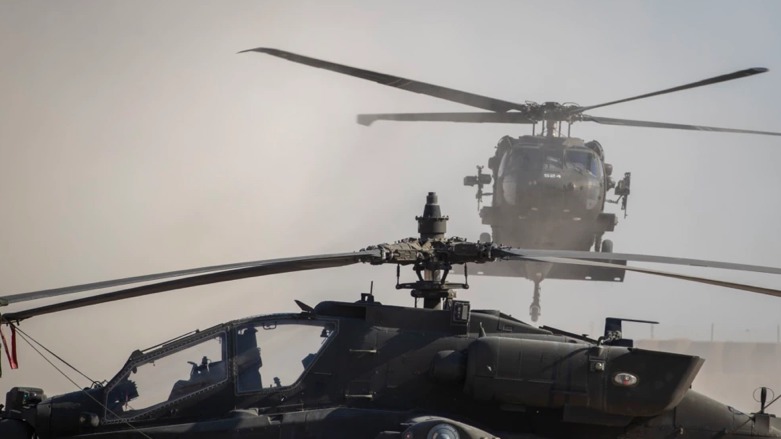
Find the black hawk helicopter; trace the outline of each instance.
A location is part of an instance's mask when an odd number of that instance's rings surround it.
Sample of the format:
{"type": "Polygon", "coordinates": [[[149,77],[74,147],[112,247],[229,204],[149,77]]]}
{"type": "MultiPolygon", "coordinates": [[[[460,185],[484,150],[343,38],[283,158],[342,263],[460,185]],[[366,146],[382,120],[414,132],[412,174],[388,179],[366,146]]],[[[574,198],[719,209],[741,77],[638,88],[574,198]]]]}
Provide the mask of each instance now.
{"type": "MultiPolygon", "coordinates": [[[[272,48],[256,48],[248,51],[264,53],[299,63],[373,81],[381,84],[486,110],[478,113],[430,113],[360,114],[357,122],[367,126],[378,120],[407,121],[445,121],[452,122],[530,124],[534,127],[532,134],[514,138],[506,135],[497,144],[495,153],[488,161],[489,173],[483,173],[483,166],[477,166],[477,175],[464,177],[464,185],[477,187],[478,208],[484,196],[491,196],[491,205],[480,208],[482,223],[490,226],[493,234],[483,233],[479,239],[519,247],[539,249],[613,251],[613,242],[602,237],[607,232],[613,231],[617,223],[616,215],[605,211],[606,203],[617,203],[625,213],[631,184],[631,173],[627,172],[618,182],[612,179],[613,166],[605,162],[603,146],[596,140],[588,141],[570,136],[571,125],[576,122],[593,122],[608,125],[770,135],[779,137],[781,133],[588,116],[585,111],[636,100],[718,83],[766,72],[766,68],[752,68],[646,94],[589,106],[548,102],[542,103],[515,103],[400,77],[334,63],[272,48]],[[562,124],[567,124],[567,136],[562,136],[562,124]],[[541,135],[535,135],[538,122],[541,126],[541,135]],[[616,199],[610,199],[611,189],[616,199]],[[484,190],[490,184],[490,192],[484,190]]],[[[540,314],[540,284],[544,278],[613,281],[624,281],[624,270],[613,268],[514,262],[494,265],[480,274],[500,276],[522,276],[534,282],[533,300],[529,310],[532,321],[537,321],[540,314]]]]}
{"type": "MultiPolygon", "coordinates": [[[[595,339],[554,328],[531,326],[499,311],[474,310],[468,301],[456,300],[454,289],[468,289],[466,265],[511,259],[598,266],[611,265],[593,261],[592,252],[543,252],[445,237],[447,217],[442,216],[434,193],[429,193],[423,215],[417,218],[419,237],[367,247],[361,251],[222,265],[4,296],[3,305],[141,282],[162,281],[61,303],[3,314],[0,321],[27,340],[18,323],[31,317],[182,288],[272,274],[338,267],[357,263],[411,265],[418,279],[402,283],[397,269],[397,289],[409,289],[423,307],[384,306],[367,293],[356,303],[326,301],[312,307],[296,300],[300,312],[259,316],[236,320],[186,334],[153,347],[132,352],[124,367],[110,380],[67,394],[48,398],[40,387],[13,387],[0,411],[0,437],[4,439],[59,438],[131,438],[434,439],[672,438],[738,438],[781,437],[781,421],[765,411],[769,404],[763,387],[760,412],[745,414],[689,389],[704,361],[701,357],[634,348],[632,340],[622,337],[622,319],[607,318],[604,335],[595,339]],[[464,265],[465,282],[451,282],[448,278],[457,265],[464,265]]],[[[607,260],[659,262],[781,274],[777,268],[653,256],[605,254],[607,260]]],[[[622,269],[729,287],[781,297],[781,291],[631,266],[622,269]]]]}

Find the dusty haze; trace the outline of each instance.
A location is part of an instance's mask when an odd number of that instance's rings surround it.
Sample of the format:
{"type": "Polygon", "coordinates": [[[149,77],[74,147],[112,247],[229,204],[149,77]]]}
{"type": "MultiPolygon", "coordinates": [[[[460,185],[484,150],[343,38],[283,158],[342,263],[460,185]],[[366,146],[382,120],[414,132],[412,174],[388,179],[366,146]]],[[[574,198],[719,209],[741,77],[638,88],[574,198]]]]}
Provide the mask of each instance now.
{"type": "MultiPolygon", "coordinates": [[[[472,189],[461,186],[462,177],[487,160],[501,135],[529,133],[523,126],[379,123],[369,129],[353,123],[358,112],[461,111],[469,108],[261,55],[235,52],[259,46],[274,47],[514,101],[574,101],[582,105],[595,104],[755,66],[769,67],[769,74],[594,111],[594,115],[781,131],[781,4],[773,1],[606,2],[401,2],[368,4],[359,2],[88,1],[53,2],[9,1],[0,2],[0,223],[0,295],[193,266],[352,249],[413,235],[426,191],[438,191],[451,234],[476,238],[484,229],[476,213],[472,189]]],[[[617,174],[634,173],[629,215],[612,235],[616,251],[669,255],[781,266],[780,138],[610,127],[584,123],[573,126],[573,136],[600,140],[617,174]]],[[[131,352],[193,329],[252,314],[292,310],[294,297],[312,305],[322,299],[354,300],[374,279],[379,301],[409,305],[410,298],[393,290],[393,268],[356,267],[235,282],[66,312],[24,322],[23,329],[98,380],[110,378],[131,352]]],[[[541,323],[596,335],[607,315],[661,320],[654,337],[710,339],[712,322],[716,340],[776,342],[781,300],[629,273],[624,284],[544,282],[541,323]]],[[[460,295],[481,308],[498,308],[526,320],[532,285],[520,279],[472,279],[472,289],[460,295]]],[[[19,371],[4,370],[0,392],[16,385],[39,385],[53,395],[73,388],[22,344],[19,371]]],[[[778,278],[692,269],[683,271],[778,288],[778,278]]],[[[749,411],[752,387],[723,398],[749,411]]],[[[781,378],[776,372],[763,383],[781,392],[781,378]]],[[[649,338],[649,329],[641,326],[628,331],[637,338],[649,338]]],[[[707,393],[710,382],[694,385],[707,393]]]]}

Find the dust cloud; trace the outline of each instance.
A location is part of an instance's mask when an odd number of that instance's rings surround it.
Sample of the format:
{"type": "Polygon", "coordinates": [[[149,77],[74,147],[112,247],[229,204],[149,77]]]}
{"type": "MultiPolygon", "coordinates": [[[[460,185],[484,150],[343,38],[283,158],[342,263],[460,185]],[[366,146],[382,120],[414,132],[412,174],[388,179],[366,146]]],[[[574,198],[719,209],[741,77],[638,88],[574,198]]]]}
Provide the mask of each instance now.
{"type": "MultiPolygon", "coordinates": [[[[460,111],[468,108],[256,54],[236,52],[259,46],[274,47],[518,102],[529,100],[595,104],[754,66],[769,67],[770,74],[595,111],[595,115],[768,130],[781,130],[781,30],[777,27],[781,6],[773,2],[694,1],[685,3],[633,2],[474,2],[366,4],[360,1],[306,2],[75,1],[60,3],[11,0],[0,3],[0,170],[2,295],[139,274],[237,261],[351,250],[412,235],[427,192],[437,191],[452,234],[474,238],[485,230],[477,218],[472,189],[461,186],[462,177],[487,160],[500,136],[527,134],[524,126],[379,123],[369,129],[354,124],[354,115],[363,112],[460,111]]],[[[573,126],[573,136],[600,140],[617,174],[634,173],[629,215],[611,236],[616,250],[781,266],[781,208],[777,195],[781,146],[776,138],[581,125],[573,126]]],[[[96,380],[111,378],[133,349],[147,347],[187,331],[239,317],[294,309],[293,298],[313,305],[322,299],[353,300],[373,282],[382,303],[410,304],[410,299],[394,290],[391,268],[352,267],[202,287],[30,319],[21,328],[96,380]]],[[[768,342],[755,328],[780,324],[781,300],[630,273],[623,284],[544,282],[542,324],[598,336],[605,316],[661,320],[655,338],[708,338],[695,330],[718,322],[724,341],[768,342]]],[[[460,296],[481,308],[500,308],[525,320],[533,286],[522,279],[472,279],[472,288],[460,296]]],[[[18,385],[41,386],[51,395],[74,389],[27,346],[20,345],[21,370],[4,370],[0,391],[18,385]]],[[[778,287],[777,278],[739,273],[716,273],[731,280],[778,287]]],[[[763,383],[781,392],[781,378],[770,373],[763,383]]],[[[754,388],[740,388],[740,396],[718,395],[735,402],[754,388]]],[[[686,273],[713,275],[712,271],[682,267],[686,273]]]]}

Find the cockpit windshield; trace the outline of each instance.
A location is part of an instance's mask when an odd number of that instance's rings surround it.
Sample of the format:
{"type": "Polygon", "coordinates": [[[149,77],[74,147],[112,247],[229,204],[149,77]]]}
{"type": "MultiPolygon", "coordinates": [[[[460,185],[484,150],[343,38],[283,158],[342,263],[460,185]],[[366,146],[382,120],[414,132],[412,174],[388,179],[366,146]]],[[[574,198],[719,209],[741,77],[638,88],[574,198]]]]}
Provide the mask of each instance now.
{"type": "Polygon", "coordinates": [[[509,150],[503,157],[500,166],[499,176],[511,174],[532,174],[538,172],[554,172],[561,171],[563,164],[563,158],[559,151],[530,147],[526,148],[518,148],[509,150]]]}
{"type": "Polygon", "coordinates": [[[156,355],[132,364],[122,377],[107,392],[107,418],[111,419],[119,417],[126,418],[134,417],[151,408],[166,402],[178,400],[183,397],[226,381],[228,377],[228,369],[226,359],[227,352],[225,344],[226,337],[224,333],[219,333],[213,337],[202,339],[160,355],[156,355]]]}
{"type": "Polygon", "coordinates": [[[135,353],[122,371],[109,385],[106,395],[106,420],[118,422],[122,419],[132,419],[175,404],[197,393],[217,391],[233,378],[237,392],[255,392],[294,385],[315,361],[319,353],[336,332],[336,322],[283,317],[263,318],[235,326],[230,339],[223,327],[165,344],[153,351],[135,353]]]}
{"type": "Polygon", "coordinates": [[[588,172],[597,177],[602,177],[602,169],[600,161],[592,151],[583,149],[576,149],[573,148],[566,150],[565,155],[568,163],[573,166],[588,172]]]}

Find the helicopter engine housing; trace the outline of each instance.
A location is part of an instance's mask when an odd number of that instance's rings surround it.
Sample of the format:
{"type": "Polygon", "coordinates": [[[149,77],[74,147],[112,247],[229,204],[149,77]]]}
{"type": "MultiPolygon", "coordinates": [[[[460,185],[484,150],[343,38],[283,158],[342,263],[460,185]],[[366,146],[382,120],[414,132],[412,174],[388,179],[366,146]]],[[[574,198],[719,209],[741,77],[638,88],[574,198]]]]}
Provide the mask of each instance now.
{"type": "Polygon", "coordinates": [[[677,405],[684,396],[704,361],[699,357],[615,346],[598,346],[569,342],[559,342],[487,336],[479,338],[468,346],[464,391],[477,400],[496,401],[505,404],[544,408],[589,409],[612,415],[629,416],[654,416],[677,405]]]}

